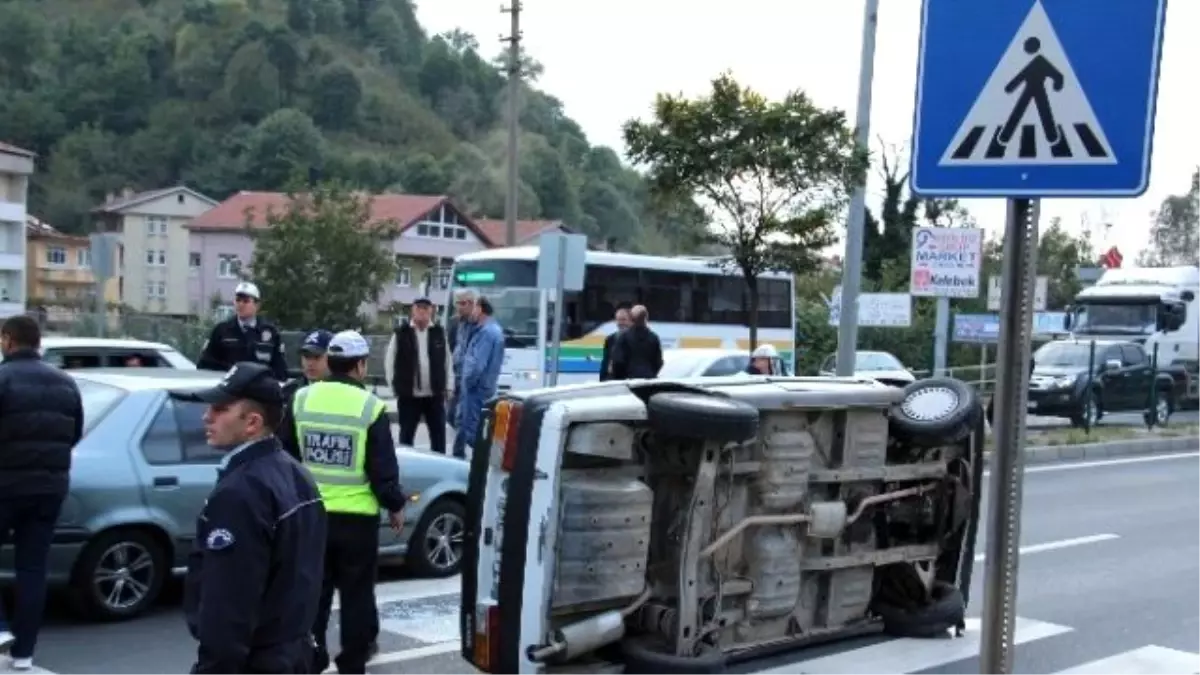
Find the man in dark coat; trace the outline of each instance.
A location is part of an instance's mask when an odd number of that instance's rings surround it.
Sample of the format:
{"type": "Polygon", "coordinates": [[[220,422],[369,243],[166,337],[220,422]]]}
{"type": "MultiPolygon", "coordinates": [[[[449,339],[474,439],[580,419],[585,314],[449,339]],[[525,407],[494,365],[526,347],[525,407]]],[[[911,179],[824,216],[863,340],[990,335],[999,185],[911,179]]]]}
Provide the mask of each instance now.
{"type": "Polygon", "coordinates": [[[631,323],[629,308],[621,304],[617,309],[614,316],[614,321],[616,325],[616,330],[605,338],[599,376],[600,381],[612,379],[612,348],[616,339],[631,323]]]}
{"type": "Polygon", "coordinates": [[[630,310],[631,326],[620,334],[614,342],[612,354],[612,379],[617,380],[655,378],[664,364],[660,339],[655,332],[648,327],[648,310],[643,305],[637,305],[630,310]]]}

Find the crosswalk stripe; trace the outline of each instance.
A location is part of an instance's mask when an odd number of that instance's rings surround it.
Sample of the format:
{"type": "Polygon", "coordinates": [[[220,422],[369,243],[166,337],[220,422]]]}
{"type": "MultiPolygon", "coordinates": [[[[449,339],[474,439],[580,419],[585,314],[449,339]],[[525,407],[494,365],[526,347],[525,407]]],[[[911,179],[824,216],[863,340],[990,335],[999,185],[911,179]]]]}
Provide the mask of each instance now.
{"type": "Polygon", "coordinates": [[[1200,654],[1153,645],[1149,645],[1137,649],[1131,650],[1064,670],[1058,671],[1057,675],[1106,675],[1114,673],[1120,673],[1132,675],[1194,675],[1200,672],[1200,654]]]}
{"type": "MultiPolygon", "coordinates": [[[[975,657],[980,651],[981,623],[977,617],[966,620],[966,630],[962,638],[928,639],[901,638],[835,654],[806,660],[800,660],[768,670],[758,671],[758,675],[798,675],[808,673],[826,673],[836,675],[913,673],[960,660],[975,657]]],[[[1070,632],[1072,628],[1055,624],[1016,617],[1014,644],[1021,644],[1070,632]]]]}

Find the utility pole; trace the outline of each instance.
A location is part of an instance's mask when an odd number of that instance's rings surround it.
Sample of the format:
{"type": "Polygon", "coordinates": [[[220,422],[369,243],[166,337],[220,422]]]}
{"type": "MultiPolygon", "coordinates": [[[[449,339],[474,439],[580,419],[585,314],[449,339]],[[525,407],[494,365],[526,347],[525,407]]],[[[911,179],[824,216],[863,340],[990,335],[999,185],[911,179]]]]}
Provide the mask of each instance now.
{"type": "Polygon", "coordinates": [[[508,119],[507,184],[505,206],[506,246],[516,246],[516,229],[518,206],[518,190],[519,182],[518,165],[519,117],[519,92],[521,73],[521,50],[520,46],[522,35],[520,28],[520,13],[522,9],[520,0],[513,0],[509,7],[501,7],[501,12],[510,14],[511,20],[510,35],[501,38],[501,42],[507,43],[509,50],[507,73],[508,77],[508,98],[507,115],[508,119]]]}
{"type": "MultiPolygon", "coordinates": [[[[856,353],[858,314],[857,302],[860,294],[865,220],[866,176],[861,184],[855,187],[850,204],[844,255],[839,329],[836,362],[836,376],[853,376],[856,366],[856,353]]],[[[863,31],[856,117],[856,144],[865,150],[869,145],[870,115],[879,0],[866,0],[864,8],[863,31]]]]}

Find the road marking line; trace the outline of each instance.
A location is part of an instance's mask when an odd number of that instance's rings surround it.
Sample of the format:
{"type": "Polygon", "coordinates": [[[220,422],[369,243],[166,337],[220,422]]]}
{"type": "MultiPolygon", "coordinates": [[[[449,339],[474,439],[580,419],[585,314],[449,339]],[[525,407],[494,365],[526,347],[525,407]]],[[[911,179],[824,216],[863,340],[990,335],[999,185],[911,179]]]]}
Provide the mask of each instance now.
{"type": "MultiPolygon", "coordinates": [[[[367,667],[397,663],[460,651],[460,642],[456,640],[444,642],[392,652],[378,654],[367,663],[367,667]]],[[[322,672],[325,673],[337,673],[336,665],[332,665],[322,672]]]]}
{"type": "MultiPolygon", "coordinates": [[[[1106,533],[1075,538],[1049,542],[1021,547],[1019,549],[1020,555],[1051,551],[1117,539],[1119,535],[1110,533],[1106,533]]],[[[973,559],[977,563],[985,560],[985,554],[978,554],[973,559]]]]}
{"type": "Polygon", "coordinates": [[[1056,675],[1107,675],[1113,673],[1125,673],[1133,675],[1175,675],[1200,673],[1200,654],[1153,645],[1149,645],[1059,671],[1056,675]]]}
{"type": "MultiPolygon", "coordinates": [[[[377,604],[392,602],[400,602],[449,595],[458,595],[461,590],[461,581],[459,576],[438,579],[423,579],[403,580],[380,583],[376,585],[376,598],[377,604]]],[[[340,608],[340,597],[335,596],[333,606],[335,610],[340,608]]]]}
{"type": "MultiPolygon", "coordinates": [[[[804,673],[820,673],[854,675],[912,673],[977,656],[980,650],[981,622],[980,618],[967,618],[966,631],[962,638],[927,639],[901,638],[810,660],[800,660],[769,670],[758,671],[756,675],[798,675],[804,673]]],[[[1072,628],[1055,624],[1016,617],[1014,644],[1020,644],[1071,632],[1072,628]]]]}
{"type": "MultiPolygon", "coordinates": [[[[1195,458],[1200,457],[1200,452],[1183,452],[1181,453],[1157,454],[1144,456],[1092,461],[1072,462],[1060,464],[1041,464],[1026,466],[1025,473],[1036,473],[1062,471],[1153,462],[1195,458]]],[[[990,470],[985,469],[984,475],[990,476],[990,470]]]]}

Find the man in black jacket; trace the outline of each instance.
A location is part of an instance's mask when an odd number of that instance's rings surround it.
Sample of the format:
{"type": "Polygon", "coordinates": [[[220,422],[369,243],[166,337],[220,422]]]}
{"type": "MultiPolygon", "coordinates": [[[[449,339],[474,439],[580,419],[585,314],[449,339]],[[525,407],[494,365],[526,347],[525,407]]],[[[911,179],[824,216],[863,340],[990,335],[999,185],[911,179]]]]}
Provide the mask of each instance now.
{"type": "Polygon", "coordinates": [[[274,432],[281,420],[283,400],[280,385],[265,365],[250,362],[237,363],[216,387],[199,391],[172,392],[172,397],[209,404],[203,418],[208,444],[228,450],[217,473],[217,481],[200,514],[196,528],[196,546],[189,555],[183,611],[191,634],[200,643],[192,673],[314,673],[315,646],[311,632],[318,610],[324,567],[323,551],[327,535],[326,517],[318,489],[305,469],[283,453],[274,432]]]}
{"type": "Polygon", "coordinates": [[[73,446],[83,437],[83,408],[79,388],[70,376],[40,359],[40,328],[32,317],[20,315],[7,319],[0,328],[0,349],[5,357],[0,367],[0,536],[13,542],[16,553],[16,602],[11,623],[0,614],[0,649],[8,649],[16,669],[30,670],[46,598],[47,559],[56,522],[68,489],[73,446]]]}
{"type": "Polygon", "coordinates": [[[661,343],[656,333],[648,327],[648,310],[643,305],[637,305],[630,310],[631,326],[620,334],[614,343],[612,357],[612,380],[638,379],[650,379],[656,377],[663,364],[661,343]]]}
{"type": "Polygon", "coordinates": [[[624,330],[628,328],[631,322],[629,308],[624,305],[619,305],[614,316],[614,321],[616,325],[616,331],[605,338],[599,376],[600,381],[612,379],[612,348],[617,338],[624,330]]]}
{"type": "Polygon", "coordinates": [[[236,363],[244,361],[255,362],[269,367],[277,381],[284,382],[288,377],[284,351],[279,331],[274,325],[257,315],[261,296],[257,286],[249,282],[240,282],[235,289],[235,315],[215,325],[203,348],[197,364],[199,369],[226,371],[236,363]]]}
{"type": "Polygon", "coordinates": [[[433,303],[426,297],[420,297],[413,303],[410,320],[402,320],[395,330],[385,355],[385,374],[396,397],[399,426],[399,444],[409,446],[413,444],[418,426],[423,419],[427,426],[431,450],[444,455],[446,448],[446,426],[445,403],[453,395],[454,379],[451,354],[445,332],[440,324],[432,322],[433,303]]]}

